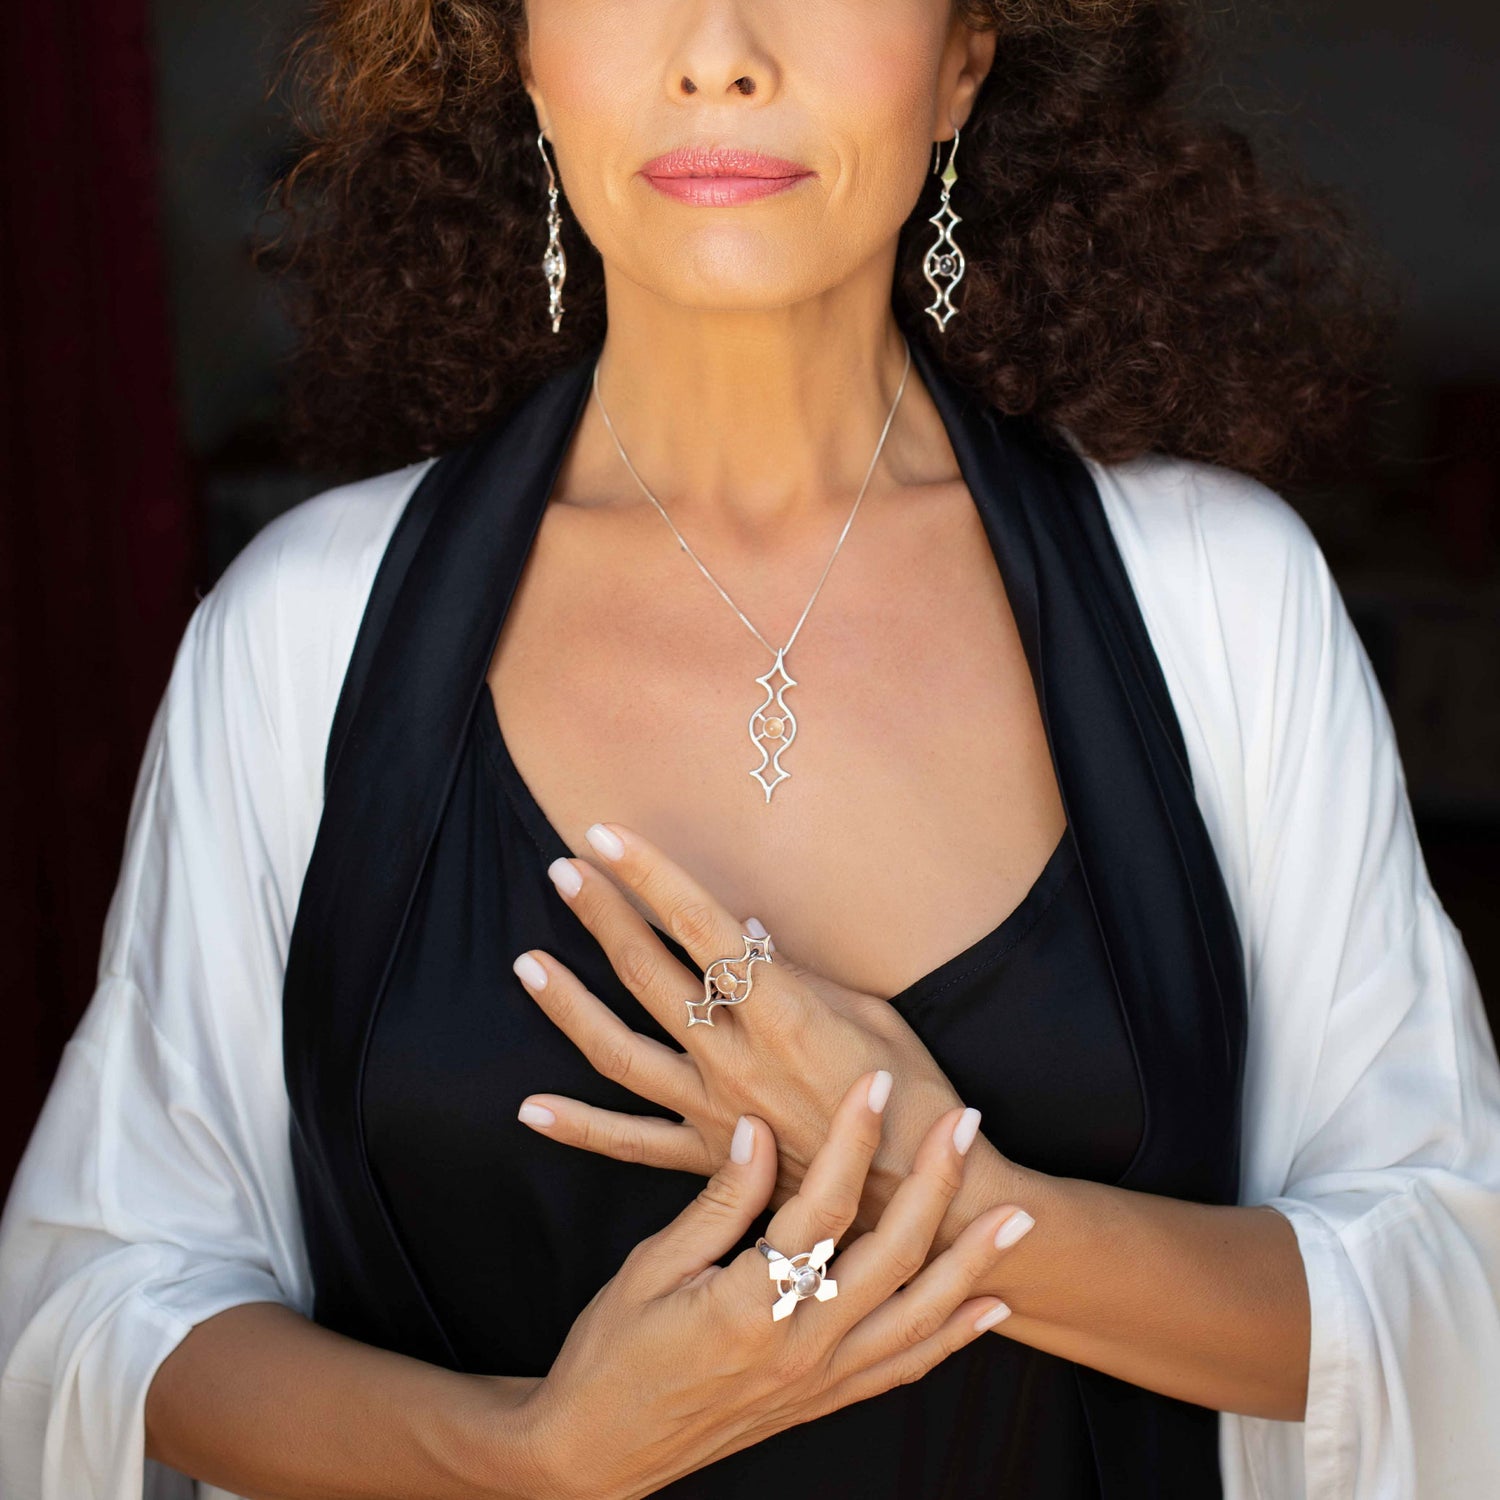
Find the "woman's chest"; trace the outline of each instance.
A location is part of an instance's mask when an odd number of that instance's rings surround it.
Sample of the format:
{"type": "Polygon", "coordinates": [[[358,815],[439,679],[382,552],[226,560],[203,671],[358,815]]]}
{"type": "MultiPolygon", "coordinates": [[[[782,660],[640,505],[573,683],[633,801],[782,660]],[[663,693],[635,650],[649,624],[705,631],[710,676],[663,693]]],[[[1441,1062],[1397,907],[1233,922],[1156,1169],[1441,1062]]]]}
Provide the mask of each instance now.
{"type": "MultiPolygon", "coordinates": [[[[749,730],[775,659],[656,519],[657,530],[549,506],[508,609],[487,676],[511,759],[543,815],[575,855],[593,858],[583,832],[592,821],[621,821],[647,836],[736,913],[759,916],[786,951],[842,983],[882,996],[896,993],[995,927],[1031,888],[1063,832],[1064,816],[1029,669],[991,549],[967,492],[925,497],[908,518],[886,511],[839,555],[783,663],[793,681],[781,694],[796,724],[777,761],[785,773],[768,800],[754,769],[775,780],[749,730]]],[[[773,646],[785,644],[827,559],[807,556],[797,564],[710,568],[735,603],[773,646]]]]}
{"type": "MultiPolygon", "coordinates": [[[[516,1106],[538,1090],[625,1114],[677,1118],[672,1110],[604,1075],[523,988],[510,967],[516,952],[535,947],[547,951],[632,1029],[666,1046],[676,1040],[613,972],[610,959],[552,890],[543,869],[558,843],[537,823],[481,696],[371,1030],[360,1082],[363,1126],[376,1179],[423,1287],[468,1369],[544,1372],[578,1312],[634,1245],[679,1213],[703,1183],[695,1173],[656,1170],[564,1145],[516,1121],[516,1106]],[[540,1246],[546,1249],[548,1274],[518,1298],[500,1293],[505,1269],[533,1262],[540,1246]]],[[[1038,1170],[1111,1182],[1125,1169],[1138,1147],[1144,1114],[1137,1071],[1072,843],[1065,837],[1015,916],[891,1001],[965,1101],[982,1110],[986,1135],[1000,1150],[1038,1170]]],[[[670,942],[668,963],[690,961],[670,942]]]]}

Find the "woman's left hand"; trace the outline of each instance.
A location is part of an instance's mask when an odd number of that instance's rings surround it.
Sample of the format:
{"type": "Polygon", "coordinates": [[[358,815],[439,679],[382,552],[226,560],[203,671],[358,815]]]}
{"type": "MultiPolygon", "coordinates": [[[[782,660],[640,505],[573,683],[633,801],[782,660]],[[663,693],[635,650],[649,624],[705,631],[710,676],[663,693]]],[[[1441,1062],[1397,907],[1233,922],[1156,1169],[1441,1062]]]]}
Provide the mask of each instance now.
{"type": "Polygon", "coordinates": [[[909,1173],[917,1146],[936,1117],[963,1101],[918,1037],[885,1000],[837,985],[772,949],[772,961],[752,965],[753,994],[740,1004],[712,1008],[713,1025],[689,1025],[688,1001],[703,1001],[703,979],[679,962],[620,887],[631,890],[702,971],[720,957],[739,958],[745,925],[647,839],[620,824],[594,825],[589,834],[619,886],[588,861],[568,859],[553,866],[554,884],[604,949],[621,981],[685,1051],[678,1051],[635,1031],[550,953],[529,949],[515,969],[530,994],[601,1075],[681,1116],[680,1122],[607,1110],[566,1096],[533,1093],[525,1102],[552,1110],[556,1121],[546,1125],[523,1107],[520,1118],[569,1144],[623,1160],[712,1176],[741,1114],[756,1114],[772,1125],[781,1160],[773,1208],[795,1193],[845,1091],[859,1074],[885,1069],[895,1080],[879,1146],[854,1223],[861,1231],[872,1228],[895,1186],[909,1173]],[[525,957],[538,961],[547,978],[540,987],[527,977],[525,957]],[[567,871],[577,876],[577,891],[568,891],[567,871]]]}

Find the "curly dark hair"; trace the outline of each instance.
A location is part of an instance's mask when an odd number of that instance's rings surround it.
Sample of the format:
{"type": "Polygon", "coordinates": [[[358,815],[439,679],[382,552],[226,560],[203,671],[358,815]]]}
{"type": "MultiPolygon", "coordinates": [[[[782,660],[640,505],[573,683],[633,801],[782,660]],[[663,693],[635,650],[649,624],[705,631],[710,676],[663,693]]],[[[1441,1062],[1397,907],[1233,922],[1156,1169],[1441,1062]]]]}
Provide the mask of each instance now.
{"type": "MultiPolygon", "coordinates": [[[[924,341],[954,378],[1003,411],[1067,429],[1090,457],[1116,463],[1151,449],[1228,466],[1280,486],[1345,462],[1369,396],[1381,387],[1399,301],[1392,280],[1341,197],[1287,169],[1277,183],[1244,130],[1196,116],[1181,97],[1204,52],[1186,0],[953,0],[966,23],[999,32],[998,54],[963,130],[957,208],[967,267],[946,332],[922,312],[932,295],[921,268],[941,185],[932,174],[901,235],[892,307],[907,337],[924,341]]],[[[269,203],[277,231],[254,245],[255,260],[279,279],[296,342],[289,369],[288,446],[308,466],[352,475],[388,469],[461,445],[494,423],[529,389],[603,339],[606,317],[602,263],[572,214],[564,214],[568,316],[553,335],[541,269],[546,175],[516,57],[525,22],[523,0],[324,0],[311,26],[292,43],[282,73],[300,139],[269,203]]]]}

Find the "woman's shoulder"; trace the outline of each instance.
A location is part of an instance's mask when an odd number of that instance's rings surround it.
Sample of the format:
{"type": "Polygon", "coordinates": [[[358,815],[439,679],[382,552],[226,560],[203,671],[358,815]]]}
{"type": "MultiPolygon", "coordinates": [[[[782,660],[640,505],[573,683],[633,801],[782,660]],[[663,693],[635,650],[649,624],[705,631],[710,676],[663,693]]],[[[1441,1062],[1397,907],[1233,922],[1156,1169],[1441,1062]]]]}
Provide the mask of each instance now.
{"type": "Polygon", "coordinates": [[[252,677],[272,717],[290,734],[305,725],[313,739],[326,732],[377,570],[407,504],[433,460],[428,460],[323,490],[289,508],[262,527],[229,564],[197,608],[206,617],[198,628],[224,641],[226,652],[252,677]]]}
{"type": "Polygon", "coordinates": [[[1156,591],[1232,593],[1246,587],[1263,600],[1265,587],[1305,569],[1319,570],[1324,560],[1309,525],[1286,498],[1261,480],[1226,466],[1151,451],[1127,462],[1109,463],[1083,458],[1093,475],[1112,530],[1127,560],[1156,591]]]}
{"type": "Polygon", "coordinates": [[[328,624],[337,613],[361,612],[375,573],[404,508],[433,461],[428,460],[323,490],[287,509],[260,529],[228,565],[211,592],[221,598],[223,607],[242,617],[247,626],[328,624]]]}
{"type": "Polygon", "coordinates": [[[1147,626],[1170,680],[1174,675],[1196,704],[1220,702],[1242,714],[1269,672],[1289,670],[1295,662],[1323,653],[1330,630],[1343,624],[1343,603],[1312,529],[1288,500],[1265,482],[1229,467],[1160,453],[1149,453],[1122,463],[1102,463],[1085,458],[1147,626]]]}
{"type": "Polygon", "coordinates": [[[247,543],[198,602],[181,638],[146,756],[132,819],[144,820],[166,786],[174,789],[169,801],[188,807],[196,824],[209,827],[230,805],[280,831],[263,852],[276,863],[276,886],[292,900],[314,837],[322,805],[324,756],[339,693],[373,581],[394,529],[432,459],[321,491],[272,519],[247,543]]]}
{"type": "Polygon", "coordinates": [[[1320,758],[1374,755],[1389,736],[1389,724],[1367,658],[1314,533],[1289,501],[1263,481],[1219,465],[1154,453],[1121,463],[1103,464],[1086,458],[1183,731],[1197,797],[1237,903],[1246,911],[1256,850],[1267,828],[1274,828],[1273,789],[1311,753],[1320,758]]]}

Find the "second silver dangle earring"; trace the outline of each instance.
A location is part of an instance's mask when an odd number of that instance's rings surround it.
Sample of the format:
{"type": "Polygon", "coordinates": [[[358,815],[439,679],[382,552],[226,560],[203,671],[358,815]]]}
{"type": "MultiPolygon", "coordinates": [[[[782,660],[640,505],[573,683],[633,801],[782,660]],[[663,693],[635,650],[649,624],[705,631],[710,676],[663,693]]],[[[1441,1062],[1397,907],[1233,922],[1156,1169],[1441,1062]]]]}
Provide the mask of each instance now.
{"type": "MultiPolygon", "coordinates": [[[[951,293],[963,276],[965,268],[964,256],[954,240],[951,231],[962,219],[952,209],[950,200],[951,190],[957,179],[955,161],[959,138],[957,126],[947,166],[942,175],[943,184],[940,208],[929,220],[940,232],[926,254],[923,267],[925,278],[936,294],[933,303],[925,309],[934,319],[941,331],[945,331],[947,322],[957,311],[951,301],[951,293]],[[939,278],[947,280],[944,286],[939,278]]],[[[933,172],[937,173],[941,142],[935,142],[933,172]]]]}
{"type": "Polygon", "coordinates": [[[538,131],[537,143],[547,169],[549,185],[548,190],[549,203],[547,219],[549,237],[542,264],[549,291],[549,312],[552,319],[552,332],[559,333],[563,314],[561,294],[567,269],[565,256],[561,241],[562,222],[558,206],[558,181],[546,150],[544,132],[538,131]]]}

